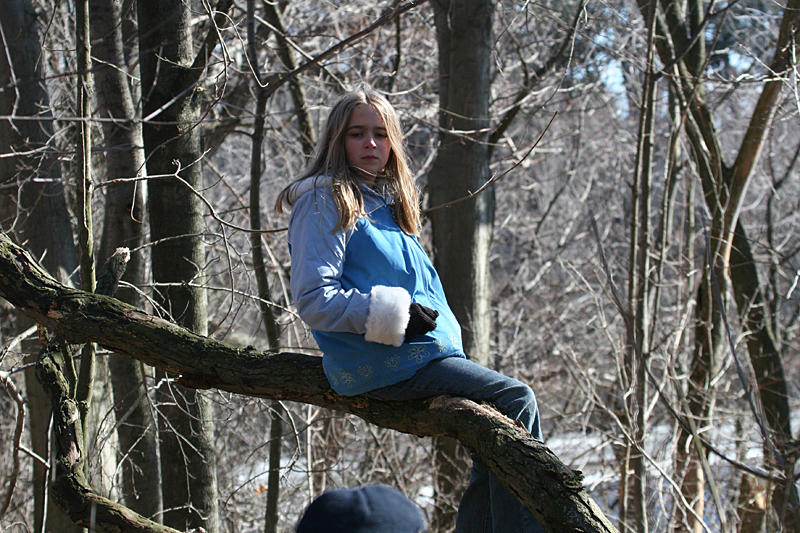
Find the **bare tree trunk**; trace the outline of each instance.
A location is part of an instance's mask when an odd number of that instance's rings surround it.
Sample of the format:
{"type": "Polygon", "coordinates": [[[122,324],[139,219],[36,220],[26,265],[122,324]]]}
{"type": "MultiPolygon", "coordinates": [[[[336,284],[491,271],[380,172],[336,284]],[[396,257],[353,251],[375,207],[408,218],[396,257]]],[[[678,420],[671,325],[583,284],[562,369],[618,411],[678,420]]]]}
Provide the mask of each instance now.
{"type": "MultiPolygon", "coordinates": [[[[41,352],[36,366],[38,378],[50,395],[53,406],[54,454],[53,464],[55,475],[52,485],[54,493],[75,524],[88,527],[93,531],[97,530],[164,533],[172,530],[138,515],[134,512],[99,495],[91,485],[85,472],[88,455],[83,429],[83,421],[80,415],[81,403],[76,401],[75,371],[72,350],[77,348],[55,335],[47,343],[41,352]]],[[[98,287],[98,294],[105,296],[112,295],[124,271],[129,255],[126,250],[118,250],[106,263],[98,287]]]]}
{"type": "MultiPolygon", "coordinates": [[[[254,19],[254,0],[248,0],[248,52],[253,62],[256,98],[255,119],[251,149],[250,180],[250,226],[253,231],[250,235],[254,271],[257,283],[260,313],[270,349],[276,351],[280,348],[279,328],[271,305],[272,297],[266,265],[261,231],[261,213],[260,190],[263,169],[262,158],[262,146],[264,137],[265,113],[268,97],[267,93],[259,84],[261,80],[259,60],[255,42],[254,19]]],[[[279,401],[273,401],[270,411],[269,457],[264,533],[276,533],[278,524],[278,504],[280,496],[280,474],[283,433],[282,408],[279,401]]],[[[275,5],[266,5],[267,11],[276,9],[275,5]]],[[[276,11],[272,14],[279,23],[276,11]]]]}
{"type": "MultiPolygon", "coordinates": [[[[99,115],[115,121],[103,121],[104,155],[106,181],[144,176],[145,163],[141,125],[137,120],[124,57],[120,4],[111,0],[91,0],[90,4],[95,57],[99,60],[94,72],[99,115]]],[[[112,353],[107,359],[113,388],[114,407],[122,464],[122,489],[126,504],[139,513],[157,520],[161,519],[162,499],[156,438],[156,424],[148,402],[143,364],[112,353]]],[[[144,182],[119,182],[105,188],[104,218],[98,258],[100,262],[105,261],[117,247],[139,248],[144,239],[144,182]]],[[[124,280],[139,287],[144,279],[144,255],[140,252],[131,255],[124,280]]],[[[140,305],[136,291],[124,288],[117,292],[117,298],[135,305],[140,305]]]]}
{"type": "Polygon", "coordinates": [[[754,259],[744,226],[739,223],[735,234],[731,257],[731,272],[734,296],[740,316],[749,334],[746,340],[764,414],[766,426],[772,431],[764,447],[765,463],[786,474],[787,480],[785,486],[776,486],[770,504],[787,531],[800,531],[800,504],[796,485],[793,481],[796,456],[790,449],[793,441],[786,378],[779,349],[765,313],[767,309],[754,259]]]}
{"type": "MultiPolygon", "coordinates": [[[[441,130],[437,155],[429,176],[430,203],[432,207],[463,196],[476,189],[489,179],[489,108],[492,23],[494,4],[491,0],[471,0],[467,1],[435,0],[433,4],[439,54],[439,123],[441,130]]],[[[443,286],[449,303],[461,324],[465,351],[470,358],[489,366],[490,318],[490,286],[489,257],[494,217],[494,191],[490,188],[475,198],[459,204],[458,208],[436,210],[431,213],[435,266],[441,274],[443,286]]],[[[455,519],[455,506],[442,504],[462,491],[466,478],[467,463],[452,441],[437,441],[437,470],[435,486],[437,502],[433,525],[439,531],[450,530],[455,519]]]]}
{"type": "Polygon", "coordinates": [[[641,533],[648,532],[646,466],[644,455],[647,424],[648,383],[645,366],[650,352],[650,311],[648,299],[651,291],[650,279],[651,234],[650,223],[655,97],[657,89],[654,59],[654,33],[655,5],[651,5],[646,16],[648,30],[646,70],[643,76],[642,93],[634,181],[632,190],[631,241],[629,264],[627,340],[625,368],[627,381],[626,388],[632,389],[632,394],[626,394],[626,415],[630,429],[631,441],[627,443],[622,473],[625,490],[621,495],[627,515],[623,517],[625,526],[641,533]]]}
{"type": "MultiPolygon", "coordinates": [[[[662,218],[659,272],[657,276],[655,289],[656,295],[652,305],[654,320],[657,319],[657,310],[661,308],[660,301],[662,272],[669,242],[669,236],[672,226],[671,222],[675,193],[681,178],[680,174],[681,158],[681,143],[679,138],[681,123],[681,111],[673,94],[674,88],[669,86],[669,100],[671,124],[670,135],[670,147],[666,191],[664,196],[662,218]]],[[[692,282],[695,262],[695,239],[690,237],[685,239],[685,245],[680,251],[680,266],[681,276],[685,281],[679,290],[679,299],[684,303],[680,304],[684,310],[693,299],[695,284],[692,282]]],[[[683,212],[685,219],[685,234],[691,236],[696,233],[695,214],[695,180],[693,175],[686,179],[686,187],[683,212]]],[[[680,501],[675,497],[675,509],[669,517],[668,529],[682,530],[685,522],[685,514],[680,508],[680,501]]],[[[690,353],[690,335],[681,335],[682,341],[676,348],[676,353],[690,353]]],[[[685,459],[681,452],[675,452],[676,465],[685,459]]],[[[684,390],[678,393],[684,396],[684,390]]]]}
{"type": "MultiPolygon", "coordinates": [[[[434,2],[440,65],[439,115],[441,132],[437,156],[429,175],[430,203],[432,207],[463,196],[476,189],[489,179],[488,141],[491,44],[491,27],[493,2],[485,0],[471,0],[467,2],[434,2]]],[[[490,188],[473,199],[460,203],[457,208],[437,209],[431,213],[436,268],[441,274],[448,302],[461,323],[465,349],[471,358],[484,364],[489,364],[490,310],[489,248],[491,244],[494,213],[494,191],[490,188]]]]}
{"type": "MultiPolygon", "coordinates": [[[[204,70],[210,48],[201,50],[197,59],[193,57],[190,5],[178,0],[168,1],[143,0],[138,3],[138,24],[140,40],[140,59],[145,121],[143,131],[149,176],[159,176],[148,181],[148,202],[151,240],[156,243],[152,250],[152,270],[157,292],[156,300],[174,320],[199,334],[207,333],[207,308],[203,277],[205,258],[203,238],[202,202],[194,192],[202,190],[201,146],[199,127],[199,104],[195,92],[195,84],[204,70]]],[[[178,529],[201,527],[212,533],[217,532],[219,519],[213,418],[210,401],[199,391],[178,384],[165,374],[159,374],[160,422],[160,443],[164,506],[164,523],[178,529]]]]}
{"type": "MultiPolygon", "coordinates": [[[[36,17],[33,6],[26,0],[12,0],[3,4],[3,14],[0,21],[5,39],[0,59],[0,84],[9,89],[0,92],[0,114],[24,117],[40,117],[41,120],[0,121],[0,154],[19,152],[24,155],[0,158],[0,225],[28,247],[33,254],[42,259],[43,266],[60,281],[69,283],[69,273],[74,271],[78,261],[65,200],[64,187],[57,155],[48,145],[53,130],[48,98],[40,68],[42,61],[36,17]]],[[[49,457],[51,405],[32,368],[25,372],[26,401],[29,407],[31,444],[34,452],[45,459],[49,457]]],[[[36,531],[80,531],[48,496],[48,469],[40,461],[33,461],[33,486],[34,508],[33,525],[36,531]]],[[[17,321],[17,327],[21,332],[32,323],[21,315],[17,321]]],[[[39,349],[31,347],[34,354],[39,349]]]]}
{"type": "MultiPolygon", "coordinates": [[[[75,171],[78,229],[78,246],[80,262],[81,289],[94,292],[96,284],[94,224],[92,210],[94,190],[94,177],[92,156],[94,141],[92,133],[94,82],[92,72],[92,50],[90,32],[90,9],[88,0],[83,0],[75,3],[75,35],[77,64],[76,89],[77,115],[80,119],[75,126],[75,162],[72,167],[75,171]]],[[[80,369],[75,386],[75,400],[80,408],[83,441],[81,447],[87,455],[82,464],[89,479],[105,493],[111,493],[113,485],[110,481],[116,470],[115,443],[114,434],[106,438],[104,423],[112,406],[110,399],[110,385],[106,359],[97,360],[95,343],[87,343],[81,348],[80,369]]]]}
{"type": "MultiPolygon", "coordinates": [[[[705,9],[702,1],[694,0],[685,4],[675,1],[663,2],[663,14],[658,17],[658,51],[663,63],[669,65],[686,118],[686,128],[696,168],[711,219],[707,225],[705,270],[698,291],[695,349],[690,373],[688,394],[689,408],[698,424],[707,424],[713,411],[715,392],[712,385],[720,364],[720,356],[726,341],[723,332],[723,320],[728,306],[730,290],[746,293],[747,289],[734,287],[742,278],[734,278],[731,266],[735,236],[745,192],[760,154],[783,82],[780,76],[790,68],[793,51],[800,40],[800,1],[790,0],[785,7],[769,71],[775,74],[764,83],[732,166],[726,166],[712,114],[703,99],[701,79],[707,56],[704,34],[705,9]]],[[[700,465],[705,461],[704,452],[691,435],[682,430],[678,451],[677,471],[685,475],[683,493],[696,504],[696,511],[701,512],[705,485],[700,465]]],[[[770,352],[768,345],[759,347],[752,336],[748,345],[752,367],[759,365],[758,354],[770,352]]],[[[711,483],[711,494],[718,509],[722,529],[726,527],[722,504],[711,483]]],[[[797,532],[796,512],[782,526],[797,532]]],[[[689,517],[687,521],[691,529],[699,531],[701,526],[695,518],[689,517]]],[[[644,14],[651,3],[640,0],[639,7],[644,14]]],[[[788,493],[783,502],[791,501],[788,493]]],[[[769,428],[780,433],[778,428],[769,428]]]]}
{"type": "MultiPolygon", "coordinates": [[[[90,71],[92,63],[89,24],[89,7],[88,0],[81,0],[75,3],[75,34],[77,57],[76,96],[78,121],[75,139],[75,161],[74,165],[76,189],[78,228],[78,243],[80,266],[81,289],[90,292],[95,290],[95,267],[92,207],[93,183],[91,154],[92,150],[91,120],[92,110],[92,78],[90,71]]],[[[82,348],[79,373],[76,385],[76,400],[83,405],[81,412],[82,433],[85,439],[88,434],[87,416],[91,406],[96,348],[93,343],[87,343],[82,348]]],[[[87,441],[82,444],[86,450],[87,441]]]]}

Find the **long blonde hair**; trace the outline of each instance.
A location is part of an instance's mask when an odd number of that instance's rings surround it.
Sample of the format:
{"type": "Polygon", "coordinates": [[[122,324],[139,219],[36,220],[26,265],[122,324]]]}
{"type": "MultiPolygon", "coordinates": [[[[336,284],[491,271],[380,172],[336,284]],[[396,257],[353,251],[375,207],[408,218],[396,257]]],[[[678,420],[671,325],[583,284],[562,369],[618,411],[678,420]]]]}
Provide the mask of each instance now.
{"type": "Polygon", "coordinates": [[[360,104],[370,105],[378,114],[384,123],[390,148],[390,155],[385,169],[386,177],[395,196],[394,217],[399,227],[408,234],[418,234],[420,222],[419,198],[409,166],[404,146],[402,129],[395,110],[385,97],[371,88],[361,87],[342,96],[329,113],[324,130],[324,135],[320,136],[313,159],[303,175],[281,191],[274,207],[279,213],[284,211],[284,206],[291,207],[297,199],[292,192],[294,186],[299,182],[310,177],[326,175],[331,177],[331,189],[339,214],[338,224],[334,230],[351,228],[364,213],[363,197],[359,188],[358,171],[348,166],[345,148],[345,136],[347,124],[354,109],[360,104]]]}

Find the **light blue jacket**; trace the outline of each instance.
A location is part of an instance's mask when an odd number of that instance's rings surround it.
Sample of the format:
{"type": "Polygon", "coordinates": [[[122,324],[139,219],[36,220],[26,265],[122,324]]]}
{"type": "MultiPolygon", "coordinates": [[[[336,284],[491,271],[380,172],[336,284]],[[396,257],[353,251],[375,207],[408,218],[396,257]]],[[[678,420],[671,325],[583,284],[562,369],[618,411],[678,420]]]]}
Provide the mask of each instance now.
{"type": "Polygon", "coordinates": [[[433,359],[451,356],[463,356],[460,326],[447,303],[439,277],[416,237],[405,234],[394,221],[391,202],[365,186],[361,187],[367,216],[360,218],[350,230],[332,231],[338,220],[338,211],[329,189],[330,178],[322,177],[300,181],[293,190],[295,201],[291,213],[288,237],[291,256],[291,276],[290,289],[300,316],[306,322],[323,354],[323,368],[333,389],[341,395],[354,395],[404,381],[433,359]],[[405,342],[403,337],[409,318],[409,306],[412,301],[439,311],[436,329],[427,334],[414,337],[405,342]]]}

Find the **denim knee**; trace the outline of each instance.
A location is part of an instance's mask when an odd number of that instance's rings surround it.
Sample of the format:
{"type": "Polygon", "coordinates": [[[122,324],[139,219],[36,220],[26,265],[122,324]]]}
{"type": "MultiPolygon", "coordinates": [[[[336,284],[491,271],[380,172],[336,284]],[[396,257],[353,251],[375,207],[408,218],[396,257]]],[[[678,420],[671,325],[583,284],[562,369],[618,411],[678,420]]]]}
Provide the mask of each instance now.
{"type": "Polygon", "coordinates": [[[539,426],[539,415],[537,403],[534,392],[528,385],[513,378],[513,383],[504,391],[503,396],[499,403],[496,407],[505,415],[514,420],[519,420],[528,430],[535,437],[541,439],[541,432],[539,426]]]}

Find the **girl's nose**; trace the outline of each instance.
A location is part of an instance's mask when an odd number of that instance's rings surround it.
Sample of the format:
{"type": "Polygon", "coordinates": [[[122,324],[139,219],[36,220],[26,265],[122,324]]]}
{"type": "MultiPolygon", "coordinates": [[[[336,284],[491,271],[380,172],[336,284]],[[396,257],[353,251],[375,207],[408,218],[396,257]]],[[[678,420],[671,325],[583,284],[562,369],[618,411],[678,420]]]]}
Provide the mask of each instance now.
{"type": "Polygon", "coordinates": [[[367,138],[367,146],[371,148],[375,148],[377,145],[374,138],[375,137],[369,136],[367,138]]]}

